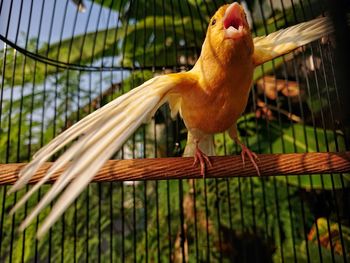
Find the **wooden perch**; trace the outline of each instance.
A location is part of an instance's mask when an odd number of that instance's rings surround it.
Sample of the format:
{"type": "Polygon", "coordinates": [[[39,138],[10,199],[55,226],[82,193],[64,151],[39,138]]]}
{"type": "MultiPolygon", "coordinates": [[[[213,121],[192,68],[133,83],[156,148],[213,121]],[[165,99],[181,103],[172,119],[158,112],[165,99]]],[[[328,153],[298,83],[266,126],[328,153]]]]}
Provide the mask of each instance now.
{"type": "MultiPolygon", "coordinates": [[[[95,177],[94,181],[104,182],[109,181],[146,180],[180,179],[201,178],[199,167],[193,167],[193,158],[189,157],[183,158],[161,158],[143,159],[121,160],[112,160],[108,161],[95,177]]],[[[285,175],[319,174],[332,173],[350,173],[350,150],[349,152],[325,153],[303,153],[281,154],[258,154],[259,159],[258,164],[262,176],[285,175]]],[[[207,178],[237,177],[258,176],[250,161],[246,159],[246,168],[242,167],[242,158],[238,155],[234,156],[210,157],[213,167],[208,168],[206,174],[207,178]]],[[[15,182],[19,172],[26,164],[22,163],[20,164],[0,164],[0,185],[11,184],[15,182]]],[[[53,163],[45,163],[29,183],[35,183],[43,176],[53,163]]],[[[62,169],[55,174],[50,182],[51,184],[61,174],[62,169]]]]}

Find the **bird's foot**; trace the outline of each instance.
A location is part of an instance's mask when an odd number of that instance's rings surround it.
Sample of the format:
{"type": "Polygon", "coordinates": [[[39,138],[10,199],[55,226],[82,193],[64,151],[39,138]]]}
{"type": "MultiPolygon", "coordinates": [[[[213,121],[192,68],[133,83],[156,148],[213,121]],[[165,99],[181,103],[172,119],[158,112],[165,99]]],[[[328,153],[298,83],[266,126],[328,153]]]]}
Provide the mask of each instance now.
{"type": "Polygon", "coordinates": [[[212,167],[211,161],[210,160],[208,156],[199,149],[198,145],[197,145],[194,156],[194,160],[193,165],[194,166],[198,165],[198,163],[200,164],[200,168],[201,174],[204,178],[205,177],[205,173],[207,165],[210,167],[212,167]]]}
{"type": "Polygon", "coordinates": [[[246,146],[242,143],[240,145],[242,149],[241,155],[243,164],[243,167],[245,167],[245,156],[247,155],[252,163],[256,170],[258,175],[260,176],[261,175],[259,169],[259,168],[256,162],[257,161],[259,160],[258,156],[246,146]]]}

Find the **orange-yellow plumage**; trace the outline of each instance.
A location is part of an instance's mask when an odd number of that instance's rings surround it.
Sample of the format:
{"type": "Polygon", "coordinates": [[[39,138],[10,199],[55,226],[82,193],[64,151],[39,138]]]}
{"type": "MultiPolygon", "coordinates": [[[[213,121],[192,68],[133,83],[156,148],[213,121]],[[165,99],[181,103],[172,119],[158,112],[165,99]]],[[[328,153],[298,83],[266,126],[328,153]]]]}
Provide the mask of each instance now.
{"type": "Polygon", "coordinates": [[[179,96],[181,100],[181,112],[186,126],[189,130],[196,129],[208,134],[212,134],[224,131],[230,128],[236,121],[245,108],[251,84],[254,68],[252,56],[254,48],[253,41],[245,16],[244,11],[240,5],[234,4],[231,8],[231,12],[233,12],[238,23],[242,26],[238,37],[234,38],[227,37],[223,32],[225,29],[224,24],[226,11],[231,5],[226,5],[221,7],[212,18],[209,25],[206,38],[203,44],[201,54],[193,69],[186,73],[189,78],[197,80],[189,86],[185,85],[178,88],[179,96]]]}

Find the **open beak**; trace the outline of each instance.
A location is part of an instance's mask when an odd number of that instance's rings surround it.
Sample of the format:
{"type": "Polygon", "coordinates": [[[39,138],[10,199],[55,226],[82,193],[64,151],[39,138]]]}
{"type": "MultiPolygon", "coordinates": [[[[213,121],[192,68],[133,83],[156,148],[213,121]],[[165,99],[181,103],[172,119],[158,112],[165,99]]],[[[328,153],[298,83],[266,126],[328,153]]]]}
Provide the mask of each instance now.
{"type": "Polygon", "coordinates": [[[239,38],[243,35],[244,21],[242,10],[239,4],[235,2],[236,3],[233,3],[227,8],[223,19],[223,23],[225,31],[225,38],[231,39],[235,39],[239,38]]]}

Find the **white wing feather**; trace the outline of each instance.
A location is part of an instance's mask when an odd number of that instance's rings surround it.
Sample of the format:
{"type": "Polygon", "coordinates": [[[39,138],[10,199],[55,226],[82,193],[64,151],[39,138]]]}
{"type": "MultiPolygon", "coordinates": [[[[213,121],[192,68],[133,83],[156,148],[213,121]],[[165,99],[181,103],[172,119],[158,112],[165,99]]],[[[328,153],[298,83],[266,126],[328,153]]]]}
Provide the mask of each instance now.
{"type": "Polygon", "coordinates": [[[55,204],[50,213],[38,231],[37,237],[43,236],[65,210],[83,190],[102,166],[114,153],[120,149],[123,144],[135,131],[141,124],[151,118],[155,112],[167,99],[167,94],[176,84],[171,81],[168,76],[164,75],[151,79],[140,86],[121,96],[83,119],[52,140],[50,143],[37,152],[33,159],[21,172],[18,180],[9,191],[9,193],[13,192],[21,188],[31,179],[42,164],[66,145],[79,137],[82,137],[76,142],[54,163],[45,176],[24,195],[16,204],[10,212],[12,214],[24,204],[53,174],[66,165],[70,166],[63,172],[51,188],[21,224],[20,230],[24,230],[40,212],[46,206],[68,185],[67,189],[63,193],[55,204]]]}
{"type": "Polygon", "coordinates": [[[254,61],[255,65],[259,65],[272,59],[287,53],[299,47],[307,44],[329,34],[333,32],[333,27],[331,22],[328,17],[321,17],[315,19],[292,26],[272,33],[266,36],[256,37],[253,39],[254,43],[254,61]]]}

